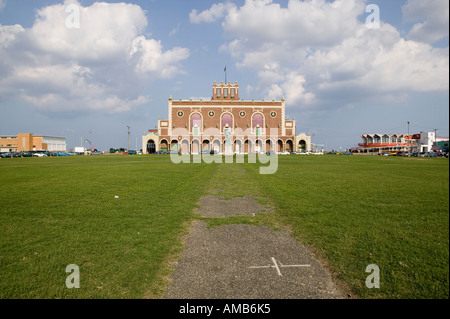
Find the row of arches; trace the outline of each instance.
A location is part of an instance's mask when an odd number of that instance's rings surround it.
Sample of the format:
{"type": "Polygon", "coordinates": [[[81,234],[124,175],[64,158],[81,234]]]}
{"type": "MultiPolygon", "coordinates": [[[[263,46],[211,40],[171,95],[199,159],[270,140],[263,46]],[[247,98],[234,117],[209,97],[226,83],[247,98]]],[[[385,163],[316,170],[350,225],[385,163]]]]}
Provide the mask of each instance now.
{"type": "MultiPolygon", "coordinates": [[[[294,149],[294,143],[290,139],[284,142],[280,139],[275,141],[268,139],[264,141],[260,139],[254,139],[256,140],[248,139],[243,140],[235,139],[231,146],[233,152],[242,153],[279,152],[306,151],[306,141],[302,140],[298,143],[297,150],[294,149]]],[[[185,154],[189,153],[192,154],[198,154],[204,151],[210,152],[211,151],[217,151],[218,153],[222,153],[226,147],[225,143],[218,139],[211,140],[205,139],[202,141],[195,139],[190,142],[186,139],[184,139],[180,142],[174,138],[170,143],[165,139],[161,139],[159,147],[159,151],[166,152],[173,151],[185,154]]],[[[150,139],[147,143],[147,153],[152,154],[157,151],[157,146],[154,140],[150,139]]]]}

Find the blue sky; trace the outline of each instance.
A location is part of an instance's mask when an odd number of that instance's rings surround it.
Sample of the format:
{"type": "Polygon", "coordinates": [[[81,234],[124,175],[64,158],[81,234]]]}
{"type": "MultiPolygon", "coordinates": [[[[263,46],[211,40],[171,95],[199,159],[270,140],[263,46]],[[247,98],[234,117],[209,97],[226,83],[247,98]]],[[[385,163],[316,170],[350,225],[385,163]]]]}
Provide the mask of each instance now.
{"type": "Polygon", "coordinates": [[[174,99],[207,98],[211,96],[213,81],[224,81],[224,67],[227,66],[227,80],[240,83],[240,97],[246,99],[286,99],[287,117],[296,119],[298,133],[305,132],[314,136],[314,142],[336,150],[357,146],[363,133],[406,133],[409,120],[411,133],[437,129],[439,136],[449,136],[449,4],[447,0],[280,0],[212,1],[200,0],[108,1],[101,3],[86,0],[46,1],[24,0],[0,0],[0,135],[26,132],[67,137],[68,146],[79,145],[87,138],[98,149],[127,146],[127,126],[131,127],[131,148],[141,148],[141,136],[146,130],[155,128],[158,119],[167,118],[167,105],[170,94],[174,99]],[[378,28],[369,27],[365,21],[372,13],[365,10],[371,3],[379,7],[380,24],[378,28]],[[73,11],[66,12],[66,8],[74,3],[80,11],[80,28],[69,28],[66,22],[73,11]]]}

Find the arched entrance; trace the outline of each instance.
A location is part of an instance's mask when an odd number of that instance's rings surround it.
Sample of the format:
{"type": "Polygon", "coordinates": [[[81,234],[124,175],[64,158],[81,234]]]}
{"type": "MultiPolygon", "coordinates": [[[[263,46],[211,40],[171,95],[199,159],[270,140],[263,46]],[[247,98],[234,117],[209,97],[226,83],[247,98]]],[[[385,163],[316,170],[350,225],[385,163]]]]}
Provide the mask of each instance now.
{"type": "Polygon", "coordinates": [[[264,151],[263,148],[263,144],[261,140],[257,139],[255,142],[255,147],[254,151],[257,153],[263,152],[264,151]]]}
{"type": "Polygon", "coordinates": [[[147,146],[147,152],[148,154],[152,154],[156,152],[156,145],[154,141],[155,140],[150,139],[149,141],[148,139],[147,146]]]}
{"type": "Polygon", "coordinates": [[[205,139],[204,141],[203,139],[202,146],[202,151],[208,151],[209,153],[210,147],[209,143],[210,144],[209,140],[205,139]]]}
{"type": "Polygon", "coordinates": [[[171,143],[170,150],[176,152],[178,152],[179,148],[178,145],[178,141],[176,140],[172,140],[171,143]]]}
{"type": "Polygon", "coordinates": [[[191,147],[192,153],[193,154],[199,154],[201,149],[200,146],[200,142],[197,140],[193,140],[192,145],[192,149],[191,147]]]}
{"type": "Polygon", "coordinates": [[[301,140],[299,143],[299,151],[303,153],[306,152],[306,144],[305,140],[301,140]]]}
{"type": "Polygon", "coordinates": [[[212,144],[212,150],[218,153],[221,153],[222,152],[221,148],[222,144],[221,146],[221,141],[217,139],[215,139],[212,144]]]}
{"type": "Polygon", "coordinates": [[[282,140],[278,140],[277,143],[277,152],[281,152],[280,153],[284,151],[283,148],[283,142],[282,140]]]}
{"type": "Polygon", "coordinates": [[[265,148],[265,152],[271,152],[275,151],[273,149],[273,144],[272,140],[268,139],[267,138],[265,148]]]}
{"type": "Polygon", "coordinates": [[[189,154],[190,152],[190,144],[188,140],[184,139],[181,143],[181,153],[184,154],[189,154]]]}
{"type": "Polygon", "coordinates": [[[294,150],[293,146],[293,142],[291,140],[287,140],[289,141],[286,141],[286,151],[289,152],[293,152],[294,150]]]}
{"type": "Polygon", "coordinates": [[[233,151],[234,151],[239,154],[242,153],[243,153],[242,144],[241,140],[238,140],[238,139],[234,141],[234,146],[233,151]]]}
{"type": "Polygon", "coordinates": [[[253,152],[252,147],[253,149],[252,145],[252,141],[248,139],[247,138],[244,142],[244,152],[245,154],[249,154],[253,152]]]}
{"type": "Polygon", "coordinates": [[[167,140],[163,139],[162,141],[161,139],[160,146],[160,151],[166,153],[167,153],[169,149],[168,148],[168,144],[167,140]]]}

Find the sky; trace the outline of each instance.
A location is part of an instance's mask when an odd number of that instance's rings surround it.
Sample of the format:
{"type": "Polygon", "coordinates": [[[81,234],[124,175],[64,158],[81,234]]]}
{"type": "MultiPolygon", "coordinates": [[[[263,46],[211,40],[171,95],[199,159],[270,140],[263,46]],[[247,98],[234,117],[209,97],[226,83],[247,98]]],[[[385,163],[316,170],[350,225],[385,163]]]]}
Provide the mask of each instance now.
{"type": "Polygon", "coordinates": [[[211,98],[213,81],[224,82],[226,66],[227,81],[240,83],[240,98],[246,100],[286,100],[286,118],[296,120],[297,132],[311,134],[313,143],[321,145],[328,150],[342,150],[357,146],[363,133],[416,133],[436,130],[438,136],[449,137],[449,0],[231,0],[227,1],[185,0],[139,0],[98,2],[89,0],[0,0],[0,136],[27,133],[66,137],[68,149],[75,145],[102,149],[127,147],[129,125],[130,135],[130,149],[142,149],[141,138],[148,130],[156,127],[158,119],[168,119],[168,99],[190,99],[211,98]]]}

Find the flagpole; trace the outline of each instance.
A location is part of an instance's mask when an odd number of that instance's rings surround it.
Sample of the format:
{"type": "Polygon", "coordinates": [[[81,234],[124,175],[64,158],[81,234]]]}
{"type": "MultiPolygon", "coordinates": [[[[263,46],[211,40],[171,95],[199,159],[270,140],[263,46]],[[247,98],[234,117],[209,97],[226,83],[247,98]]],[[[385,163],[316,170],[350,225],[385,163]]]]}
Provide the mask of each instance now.
{"type": "Polygon", "coordinates": [[[225,84],[227,84],[227,80],[226,67],[227,69],[226,65],[224,69],[225,75],[225,84]]]}

